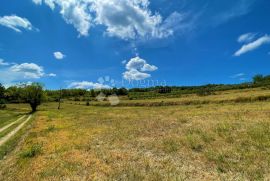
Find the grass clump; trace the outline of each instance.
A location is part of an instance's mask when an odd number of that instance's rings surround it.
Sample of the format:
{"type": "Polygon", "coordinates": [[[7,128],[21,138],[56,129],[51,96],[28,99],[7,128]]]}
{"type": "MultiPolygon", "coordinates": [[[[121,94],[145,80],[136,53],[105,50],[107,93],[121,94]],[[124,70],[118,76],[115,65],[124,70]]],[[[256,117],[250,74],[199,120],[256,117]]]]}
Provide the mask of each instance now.
{"type": "Polygon", "coordinates": [[[203,148],[203,142],[199,135],[195,134],[188,134],[186,138],[188,145],[192,150],[197,152],[201,152],[203,148]]]}
{"type": "Polygon", "coordinates": [[[55,125],[49,125],[47,129],[47,132],[52,132],[56,130],[56,129],[55,125]]]}
{"type": "Polygon", "coordinates": [[[170,153],[177,152],[179,149],[179,144],[175,139],[169,138],[168,139],[164,139],[163,142],[163,148],[165,152],[170,153]]]}
{"type": "Polygon", "coordinates": [[[20,156],[23,158],[32,158],[40,154],[41,154],[42,150],[42,144],[37,143],[31,146],[31,147],[26,150],[22,152],[20,156]]]}

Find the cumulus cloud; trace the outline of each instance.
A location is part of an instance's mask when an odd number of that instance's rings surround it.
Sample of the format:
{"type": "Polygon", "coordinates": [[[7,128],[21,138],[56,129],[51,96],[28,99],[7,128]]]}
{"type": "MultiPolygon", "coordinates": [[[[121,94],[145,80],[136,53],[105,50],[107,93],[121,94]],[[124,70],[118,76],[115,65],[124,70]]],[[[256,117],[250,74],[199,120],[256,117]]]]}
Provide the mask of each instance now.
{"type": "Polygon", "coordinates": [[[142,71],[154,71],[158,69],[156,66],[148,64],[144,59],[141,59],[141,58],[137,56],[137,57],[130,59],[130,60],[126,65],[126,69],[129,70],[136,69],[142,71]]]}
{"type": "Polygon", "coordinates": [[[127,80],[142,80],[150,77],[152,76],[148,73],[144,73],[147,72],[154,71],[158,69],[156,66],[148,64],[145,60],[137,56],[137,57],[130,59],[130,60],[126,65],[127,72],[126,70],[123,74],[123,78],[127,80]]]}
{"type": "Polygon", "coordinates": [[[68,87],[70,88],[81,89],[107,89],[111,88],[110,86],[99,83],[97,83],[86,81],[82,81],[78,82],[74,82],[70,83],[68,87]]]}
{"type": "Polygon", "coordinates": [[[137,36],[142,37],[158,37],[162,38],[171,34],[166,30],[160,31],[159,27],[162,22],[162,17],[158,14],[152,14],[148,8],[149,2],[146,0],[128,0],[124,1],[114,0],[97,0],[93,2],[92,10],[96,13],[95,23],[103,25],[107,27],[107,34],[110,36],[114,36],[119,37],[123,39],[135,39],[137,36]]]}
{"type": "Polygon", "coordinates": [[[239,36],[238,41],[240,43],[247,43],[253,41],[256,36],[256,33],[245,33],[247,34],[243,34],[239,36]]]}
{"type": "Polygon", "coordinates": [[[244,45],[236,52],[235,52],[234,56],[239,56],[246,53],[254,50],[265,44],[270,43],[270,37],[269,35],[265,35],[261,37],[254,41],[244,45]]]}
{"type": "Polygon", "coordinates": [[[32,30],[34,30],[35,29],[29,21],[28,19],[19,17],[20,16],[12,15],[10,16],[6,16],[0,17],[0,25],[7,27],[11,29],[12,29],[17,32],[21,32],[21,29],[32,30]]]}
{"type": "Polygon", "coordinates": [[[20,64],[17,64],[10,67],[10,71],[19,73],[23,74],[24,78],[29,79],[37,79],[43,77],[45,73],[44,74],[44,70],[43,67],[40,66],[34,63],[24,63],[20,64]]]}
{"type": "Polygon", "coordinates": [[[54,52],[54,57],[59,60],[63,59],[65,56],[62,52],[54,52]]]}
{"type": "MultiPolygon", "coordinates": [[[[164,21],[161,15],[157,13],[152,13],[149,8],[150,0],[79,0],[43,0],[44,3],[51,7],[53,10],[56,5],[60,7],[60,12],[64,19],[68,24],[72,24],[77,30],[81,36],[87,36],[91,27],[99,25],[105,26],[107,35],[123,39],[148,38],[164,38],[173,35],[175,26],[180,24],[178,20],[181,14],[175,12],[168,19],[164,21]]],[[[33,0],[35,4],[42,4],[41,0],[33,0]]]]}
{"type": "Polygon", "coordinates": [[[142,80],[148,78],[152,77],[151,76],[151,75],[147,73],[141,72],[135,69],[131,69],[133,70],[129,70],[123,73],[123,78],[127,80],[142,80]]]}
{"type": "Polygon", "coordinates": [[[49,73],[51,74],[46,74],[43,67],[38,65],[34,63],[21,63],[23,64],[9,63],[8,62],[4,64],[7,66],[0,66],[0,82],[2,82],[6,84],[7,85],[12,84],[15,82],[24,82],[28,80],[37,79],[39,79],[43,77],[55,77],[56,75],[57,74],[49,73]]]}

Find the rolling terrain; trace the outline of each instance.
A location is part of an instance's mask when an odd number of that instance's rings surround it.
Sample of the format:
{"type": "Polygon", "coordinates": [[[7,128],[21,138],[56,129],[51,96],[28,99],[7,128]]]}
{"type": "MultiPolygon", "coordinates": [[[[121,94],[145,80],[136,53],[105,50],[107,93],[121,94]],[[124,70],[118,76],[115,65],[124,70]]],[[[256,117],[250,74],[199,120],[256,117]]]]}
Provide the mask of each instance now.
{"type": "MultiPolygon", "coordinates": [[[[122,100],[119,106],[111,107],[104,103],[92,102],[90,106],[86,106],[84,102],[75,102],[63,101],[61,110],[57,110],[57,103],[44,103],[35,114],[30,122],[17,135],[16,144],[7,152],[5,157],[0,162],[0,180],[56,180],[266,180],[270,179],[269,170],[270,156],[270,100],[268,102],[269,90],[259,89],[248,89],[244,90],[224,91],[213,95],[201,97],[191,94],[183,97],[168,99],[122,100]],[[196,104],[153,105],[152,102],[169,102],[196,101],[196,104]],[[138,103],[142,105],[133,104],[138,103]]],[[[5,112],[26,111],[27,105],[11,104],[5,112]]]]}

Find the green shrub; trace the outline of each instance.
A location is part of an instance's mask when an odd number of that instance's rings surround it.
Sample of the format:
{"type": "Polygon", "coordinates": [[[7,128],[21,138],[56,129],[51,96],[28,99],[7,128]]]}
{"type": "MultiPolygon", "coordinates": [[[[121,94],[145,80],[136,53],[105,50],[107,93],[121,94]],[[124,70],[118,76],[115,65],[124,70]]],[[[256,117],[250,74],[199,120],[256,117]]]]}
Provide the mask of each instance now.
{"type": "Polygon", "coordinates": [[[0,109],[5,109],[6,108],[5,101],[2,99],[0,99],[0,109]]]}

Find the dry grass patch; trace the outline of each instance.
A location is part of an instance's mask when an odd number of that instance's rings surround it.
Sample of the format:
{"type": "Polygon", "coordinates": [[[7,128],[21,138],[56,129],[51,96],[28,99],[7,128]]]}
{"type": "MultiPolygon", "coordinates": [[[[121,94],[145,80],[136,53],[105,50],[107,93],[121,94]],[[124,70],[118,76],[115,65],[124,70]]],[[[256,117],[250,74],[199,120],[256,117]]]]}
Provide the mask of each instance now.
{"type": "Polygon", "coordinates": [[[34,125],[20,151],[11,157],[12,162],[6,163],[0,173],[0,178],[7,180],[19,180],[27,177],[30,180],[157,180],[263,180],[269,178],[270,148],[270,110],[270,102],[258,102],[256,103],[226,104],[214,104],[195,106],[156,107],[96,107],[65,104],[61,111],[56,110],[57,104],[49,104],[41,108],[34,125]],[[19,156],[21,152],[28,151],[33,152],[36,144],[43,145],[36,155],[24,157],[19,156]]]}

